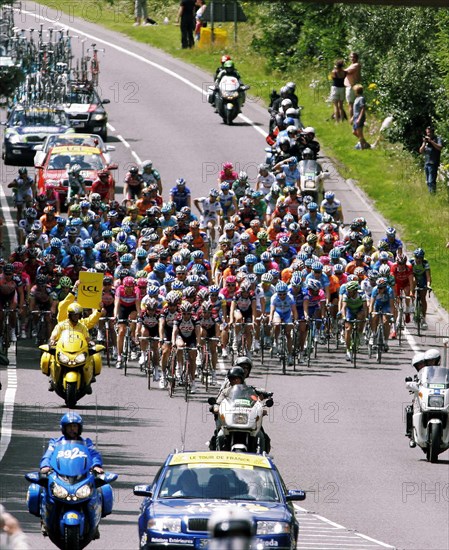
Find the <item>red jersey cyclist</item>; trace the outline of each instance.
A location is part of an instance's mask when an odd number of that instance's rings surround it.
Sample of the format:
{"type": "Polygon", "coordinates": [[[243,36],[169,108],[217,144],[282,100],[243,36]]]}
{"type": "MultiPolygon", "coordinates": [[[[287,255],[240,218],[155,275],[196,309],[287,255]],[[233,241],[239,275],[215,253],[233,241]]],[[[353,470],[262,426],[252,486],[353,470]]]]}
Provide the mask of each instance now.
{"type": "MultiPolygon", "coordinates": [[[[140,303],[138,291],[133,277],[128,276],[123,278],[123,283],[116,288],[115,295],[115,299],[114,316],[117,320],[118,328],[118,339],[117,344],[118,352],[116,366],[117,369],[122,368],[122,357],[126,328],[129,322],[137,320],[137,314],[140,309],[140,303]]],[[[135,336],[136,324],[131,322],[131,342],[134,342],[135,336]]],[[[131,359],[135,358],[135,352],[131,352],[131,359]]]]}

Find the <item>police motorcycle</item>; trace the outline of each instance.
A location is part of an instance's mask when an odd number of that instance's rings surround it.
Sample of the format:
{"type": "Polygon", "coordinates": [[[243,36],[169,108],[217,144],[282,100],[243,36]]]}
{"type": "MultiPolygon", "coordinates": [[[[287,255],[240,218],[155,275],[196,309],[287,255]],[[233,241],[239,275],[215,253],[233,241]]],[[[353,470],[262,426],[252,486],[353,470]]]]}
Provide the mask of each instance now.
{"type": "Polygon", "coordinates": [[[324,194],[324,181],[328,176],[328,172],[323,170],[320,164],[314,159],[314,155],[312,149],[307,148],[302,152],[303,159],[298,164],[298,169],[300,173],[300,189],[302,196],[308,195],[312,196],[315,202],[319,203],[323,200],[324,194]]]}
{"type": "Polygon", "coordinates": [[[113,492],[110,484],[117,479],[118,474],[107,472],[96,474],[92,468],[92,460],[82,441],[72,440],[56,446],[50,458],[50,470],[47,475],[43,475],[38,472],[31,472],[24,476],[30,483],[27,494],[27,504],[29,512],[41,519],[43,534],[48,536],[55,545],[62,550],[80,550],[99,537],[98,527],[101,519],[112,513],[113,503],[113,492]]]}
{"type": "MultiPolygon", "coordinates": [[[[218,113],[222,118],[225,124],[230,125],[240,112],[245,102],[246,95],[245,91],[249,89],[249,86],[241,85],[240,81],[234,76],[228,75],[224,75],[220,81],[214,97],[215,107],[218,113]]],[[[210,86],[210,93],[213,93],[214,88],[210,86]]]]}
{"type": "Polygon", "coordinates": [[[419,371],[419,375],[413,381],[410,377],[406,377],[406,387],[414,395],[412,421],[408,429],[410,440],[410,447],[419,446],[426,455],[428,461],[435,464],[438,460],[438,455],[449,449],[449,369],[437,366],[425,366],[419,371]]]}
{"type": "Polygon", "coordinates": [[[68,408],[74,408],[79,400],[84,396],[92,393],[91,384],[100,373],[102,368],[101,353],[105,348],[101,345],[89,346],[87,341],[81,333],[66,330],[61,333],[55,348],[46,344],[38,347],[43,352],[40,363],[41,370],[45,375],[50,376],[51,389],[64,400],[68,408]]]}
{"type": "Polygon", "coordinates": [[[221,426],[216,441],[217,450],[240,452],[250,452],[262,454],[266,451],[265,437],[262,428],[262,421],[267,412],[266,408],[273,407],[272,393],[256,391],[253,387],[242,384],[238,384],[229,388],[219,406],[213,396],[208,399],[208,404],[214,407],[213,411],[217,413],[221,426]]]}

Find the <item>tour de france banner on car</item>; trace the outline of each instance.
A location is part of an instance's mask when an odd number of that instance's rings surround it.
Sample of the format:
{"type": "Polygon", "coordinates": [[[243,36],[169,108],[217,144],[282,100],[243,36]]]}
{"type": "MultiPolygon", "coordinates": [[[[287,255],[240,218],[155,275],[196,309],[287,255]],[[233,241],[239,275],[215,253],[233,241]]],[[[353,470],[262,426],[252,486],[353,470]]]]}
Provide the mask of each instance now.
{"type": "Polygon", "coordinates": [[[97,309],[102,298],[103,280],[103,273],[81,272],[79,274],[79,279],[80,283],[78,287],[77,303],[82,307],[86,309],[97,309]]]}

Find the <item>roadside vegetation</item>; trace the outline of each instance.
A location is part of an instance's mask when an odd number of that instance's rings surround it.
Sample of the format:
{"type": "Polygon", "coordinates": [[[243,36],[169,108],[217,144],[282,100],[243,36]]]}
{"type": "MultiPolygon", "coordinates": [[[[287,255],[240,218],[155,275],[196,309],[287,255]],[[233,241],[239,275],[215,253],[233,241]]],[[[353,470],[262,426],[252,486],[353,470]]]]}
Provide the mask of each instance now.
{"type": "MultiPolygon", "coordinates": [[[[60,0],[52,0],[48,5],[122,33],[134,39],[159,48],[174,56],[196,65],[213,74],[223,52],[231,54],[246,84],[250,84],[253,100],[268,105],[269,93],[289,80],[297,82],[297,94],[303,107],[302,122],[316,128],[318,139],[343,176],[356,180],[390,224],[396,226],[410,253],[417,246],[423,247],[433,269],[433,288],[441,304],[449,308],[449,233],[449,9],[405,8],[314,4],[282,1],[274,3],[240,2],[249,20],[238,25],[238,43],[233,42],[233,24],[216,24],[228,32],[228,44],[181,50],[179,26],[174,25],[179,1],[168,0],[163,4],[155,0],[148,0],[149,15],[159,25],[133,28],[133,1],[118,0],[112,4],[101,0],[93,6],[91,2],[68,4],[60,0]],[[337,57],[347,58],[351,50],[360,53],[369,111],[365,135],[372,144],[378,136],[382,120],[387,116],[393,116],[393,124],[384,134],[376,148],[364,151],[354,150],[355,141],[349,123],[336,124],[332,119],[332,105],[326,102],[330,88],[328,76],[337,57]],[[435,124],[437,132],[447,143],[442,156],[442,175],[436,197],[428,194],[421,160],[417,154],[425,127],[430,123],[435,124]]],[[[263,146],[261,142],[261,160],[263,156],[263,146]]]]}

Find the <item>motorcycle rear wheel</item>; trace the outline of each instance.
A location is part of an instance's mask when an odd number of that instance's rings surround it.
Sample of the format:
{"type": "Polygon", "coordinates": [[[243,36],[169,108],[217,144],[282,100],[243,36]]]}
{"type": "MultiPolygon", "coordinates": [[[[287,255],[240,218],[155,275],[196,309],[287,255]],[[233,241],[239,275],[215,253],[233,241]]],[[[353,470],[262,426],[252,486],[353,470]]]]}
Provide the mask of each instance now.
{"type": "Polygon", "coordinates": [[[77,388],[75,382],[68,382],[66,388],[66,395],[65,400],[67,407],[72,409],[76,407],[77,402],[76,395],[77,388]]]}
{"type": "Polygon", "coordinates": [[[427,460],[433,463],[437,463],[438,461],[439,448],[441,436],[441,424],[432,424],[430,428],[429,444],[427,450],[427,460]]]}
{"type": "Polygon", "coordinates": [[[80,539],[79,528],[78,526],[71,525],[69,526],[65,526],[64,533],[64,550],[80,550],[82,547],[80,543],[80,539]]]}

